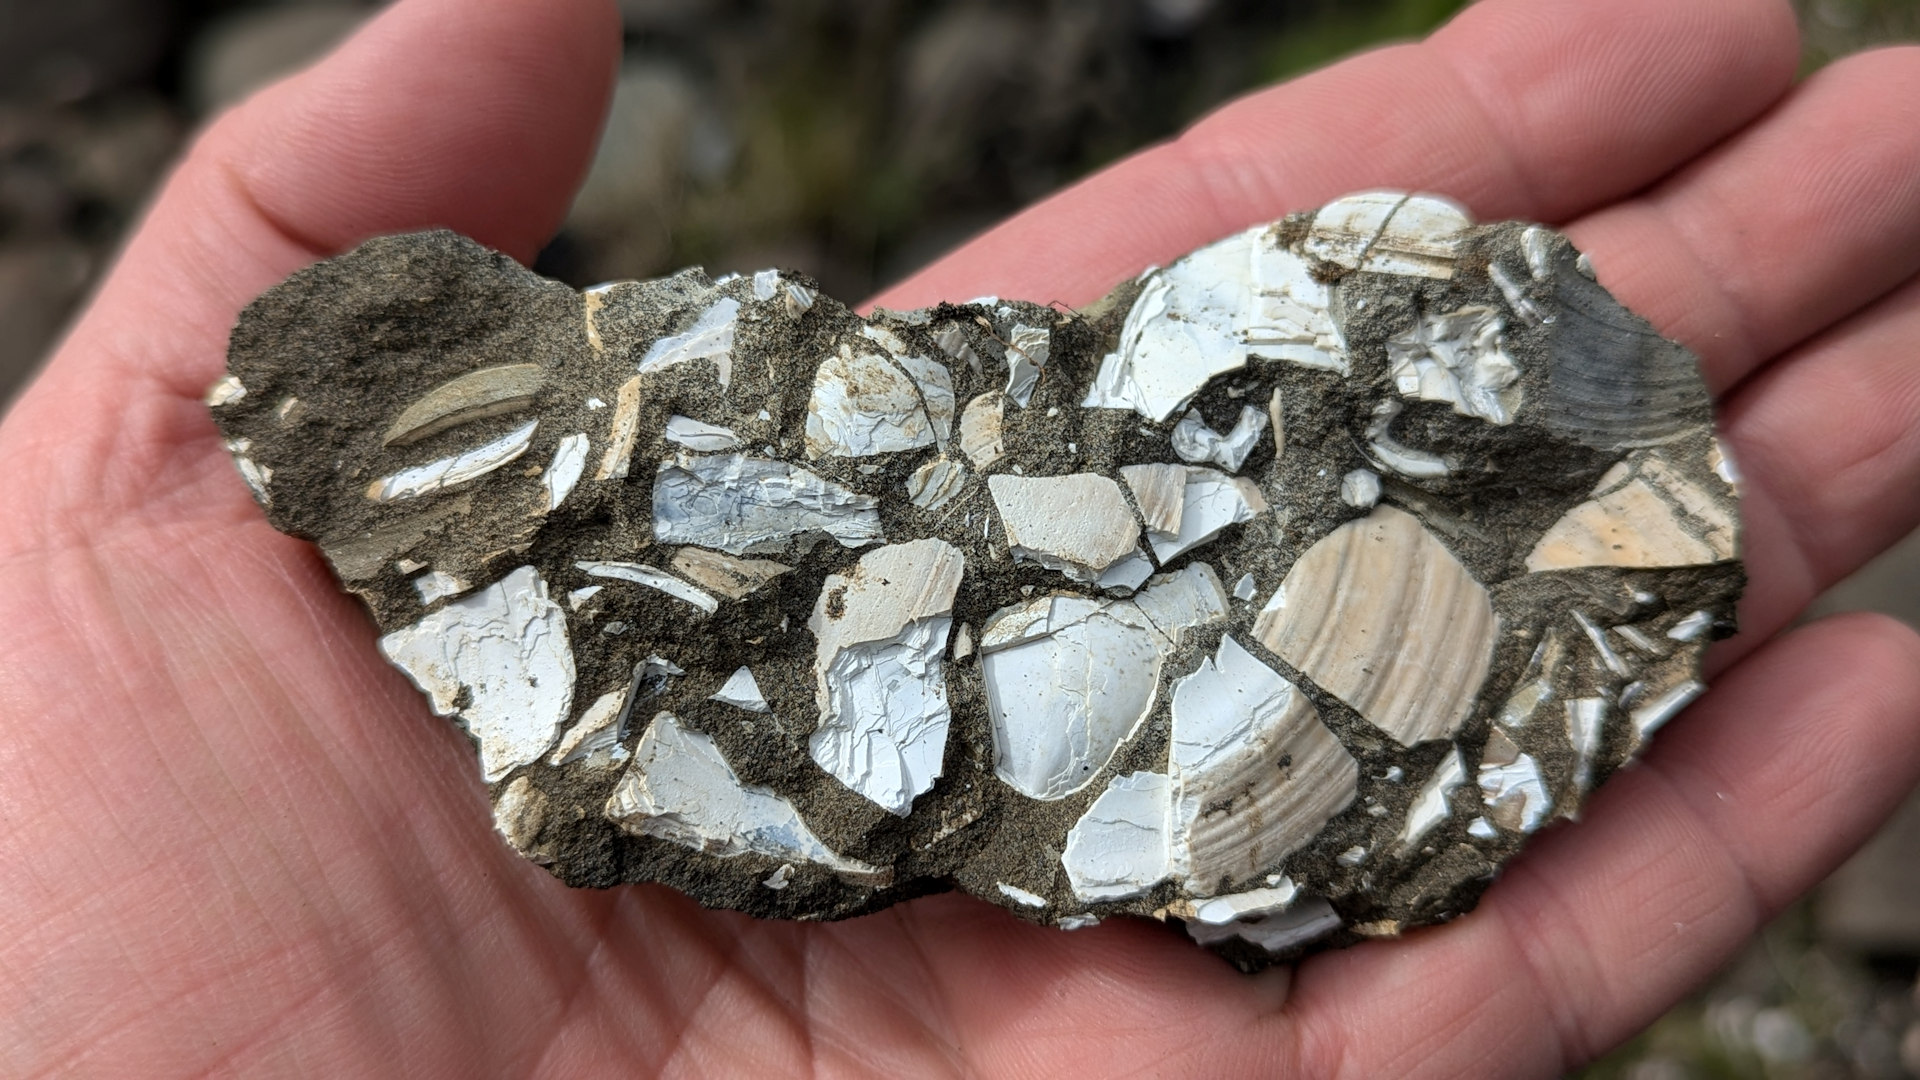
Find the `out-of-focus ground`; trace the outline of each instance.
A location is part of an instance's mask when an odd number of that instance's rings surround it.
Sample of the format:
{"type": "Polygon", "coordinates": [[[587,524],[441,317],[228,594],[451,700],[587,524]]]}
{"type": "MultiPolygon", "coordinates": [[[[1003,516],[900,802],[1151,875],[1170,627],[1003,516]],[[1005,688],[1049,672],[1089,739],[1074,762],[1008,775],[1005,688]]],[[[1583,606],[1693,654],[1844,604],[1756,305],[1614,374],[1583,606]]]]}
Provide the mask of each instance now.
{"type": "MultiPolygon", "coordinates": [[[[601,151],[564,230],[539,260],[539,269],[577,285],[703,264],[714,273],[776,265],[811,272],[835,295],[854,300],[917,268],[995,220],[1138,147],[1169,135],[1225,99],[1379,41],[1421,35],[1463,5],[1453,0],[625,0],[626,57],[601,151]]],[[[319,56],[375,9],[356,0],[0,0],[0,408],[42,362],[191,131],[256,87],[319,56]]],[[[1583,1076],[1653,1080],[1699,1077],[1920,1077],[1920,798],[1869,847],[1777,923],[1710,987],[1583,1076]]],[[[1807,70],[1876,43],[1920,39],[1920,0],[1799,0],[1807,70]]],[[[1820,600],[1816,612],[1881,609],[1920,626],[1920,533],[1820,600]]]]}

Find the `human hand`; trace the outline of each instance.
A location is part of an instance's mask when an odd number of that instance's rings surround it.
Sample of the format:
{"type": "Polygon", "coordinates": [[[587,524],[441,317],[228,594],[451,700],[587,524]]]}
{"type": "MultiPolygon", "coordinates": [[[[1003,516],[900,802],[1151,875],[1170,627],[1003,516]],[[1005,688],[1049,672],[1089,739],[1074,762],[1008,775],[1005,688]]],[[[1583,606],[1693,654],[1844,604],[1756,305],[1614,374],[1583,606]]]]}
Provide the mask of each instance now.
{"type": "Polygon", "coordinates": [[[202,138],[49,368],[0,427],[12,495],[0,511],[0,823],[0,1072],[436,1074],[651,1073],[1549,1075],[1588,1059],[1653,1018],[1860,842],[1920,775],[1920,640],[1888,619],[1850,616],[1779,634],[1811,596],[1920,522],[1920,165],[1920,50],[1859,56],[1793,88],[1793,19],[1774,0],[1485,0],[1428,43],[1377,52],[1227,107],[1176,143],[1141,154],[1030,210],[879,299],[896,308],[986,292],[1081,304],[1123,277],[1242,227],[1370,186],[1440,191],[1489,221],[1514,216],[1563,223],[1615,295],[1701,355],[1746,482],[1746,630],[1713,654],[1717,685],[1596,796],[1582,821],[1543,833],[1467,918],[1249,978],[1157,926],[1119,919],[1072,935],[1029,925],[967,897],[933,897],[833,926],[756,922],[651,886],[573,892],[497,842],[467,742],[378,657],[370,624],[308,545],[273,532],[246,494],[199,399],[223,368],[226,333],[242,304],[298,267],[376,234],[446,224],[528,261],[560,217],[588,156],[619,42],[613,12],[600,2],[402,0],[325,63],[227,115],[202,138]]]}

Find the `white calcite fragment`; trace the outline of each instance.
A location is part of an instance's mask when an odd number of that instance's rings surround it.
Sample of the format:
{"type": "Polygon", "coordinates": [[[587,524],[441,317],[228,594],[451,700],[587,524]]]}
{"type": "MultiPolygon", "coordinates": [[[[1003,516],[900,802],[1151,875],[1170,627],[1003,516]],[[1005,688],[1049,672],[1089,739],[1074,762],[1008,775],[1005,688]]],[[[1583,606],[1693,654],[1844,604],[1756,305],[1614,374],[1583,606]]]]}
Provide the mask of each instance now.
{"type": "Polygon", "coordinates": [[[1110,565],[1095,582],[1098,587],[1120,595],[1127,595],[1137,590],[1155,571],[1154,563],[1141,551],[1137,551],[1110,565]]]}
{"type": "Polygon", "coordinates": [[[1341,502],[1360,509],[1369,509],[1378,504],[1382,494],[1382,486],[1378,474],[1366,469],[1354,469],[1343,476],[1340,488],[1341,502]]]}
{"type": "Polygon", "coordinates": [[[1227,600],[1211,570],[1200,563],[1158,580],[1131,600],[1107,601],[1063,594],[1041,597],[994,613],[983,630],[979,649],[995,748],[996,775],[1015,789],[1034,799],[1060,799],[1089,784],[1153,707],[1163,658],[1176,647],[1179,630],[1224,619],[1227,600]]]}
{"type": "Polygon", "coordinates": [[[482,369],[464,374],[438,386],[413,403],[389,426],[382,439],[383,445],[404,445],[419,441],[439,432],[486,418],[505,415],[531,407],[546,378],[546,370],[537,364],[517,364],[482,369]]]}
{"type": "Polygon", "coordinates": [[[891,812],[905,817],[914,798],[931,788],[941,771],[950,717],[943,667],[953,602],[965,567],[959,549],[941,540],[926,539],[877,549],[864,556],[850,573],[828,575],[807,626],[817,637],[816,670],[820,722],[808,745],[815,762],[854,791],[891,812]]]}
{"type": "Polygon", "coordinates": [[[1676,622],[1667,632],[1666,636],[1672,640],[1684,642],[1695,640],[1714,625],[1714,617],[1706,611],[1695,611],[1676,622]]]}
{"type": "Polygon", "coordinates": [[[1252,573],[1244,574],[1235,584],[1232,595],[1236,600],[1245,601],[1253,599],[1257,593],[1257,585],[1252,573]]]}
{"type": "Polygon", "coordinates": [[[593,597],[603,591],[605,587],[601,585],[593,585],[575,589],[570,591],[567,596],[569,609],[576,612],[593,597]]]}
{"type": "Polygon", "coordinates": [[[955,634],[952,649],[952,655],[955,660],[962,660],[972,655],[974,650],[974,641],[971,626],[963,623],[955,634]]]}
{"type": "Polygon", "coordinates": [[[709,699],[751,712],[766,714],[771,709],[748,666],[740,666],[709,699]]]}
{"type": "Polygon", "coordinates": [[[1189,410],[1173,430],[1170,437],[1172,449],[1182,460],[1195,463],[1213,462],[1230,472],[1237,472],[1258,444],[1268,425],[1268,417],[1260,410],[1250,405],[1242,406],[1238,420],[1230,432],[1223,435],[1208,427],[1197,409],[1189,410]]]}
{"type": "Polygon", "coordinates": [[[1488,264],[1489,276],[1508,303],[1509,308],[1529,325],[1537,327],[1543,326],[1553,321],[1553,317],[1548,310],[1530,296],[1524,283],[1512,276],[1498,262],[1488,264]]]}
{"type": "Polygon", "coordinates": [[[1003,882],[996,882],[998,892],[1024,907],[1038,908],[1044,908],[1048,905],[1045,898],[1029,891],[1003,882]]]}
{"type": "Polygon", "coordinates": [[[1344,923],[1328,901],[1319,897],[1307,897],[1283,911],[1261,917],[1215,925],[1195,920],[1186,923],[1185,928],[1192,939],[1202,945],[1216,945],[1236,939],[1250,943],[1276,955],[1317,941],[1333,933],[1344,923]]]}
{"type": "Polygon", "coordinates": [[[1575,756],[1573,783],[1578,790],[1585,791],[1591,787],[1593,767],[1600,748],[1610,704],[1605,698],[1590,697],[1565,701],[1566,731],[1575,756]]]}
{"type": "Polygon", "coordinates": [[[1110,478],[1089,473],[1050,477],[1026,477],[1004,474],[989,476],[988,486],[1004,527],[1007,543],[1017,558],[1035,561],[1079,581],[1094,581],[1111,565],[1135,552],[1140,530],[1117,484],[1110,478]]]}
{"type": "Polygon", "coordinates": [[[1016,323],[1010,334],[1006,355],[1009,370],[1006,397],[1019,407],[1027,407],[1049,356],[1050,348],[1050,330],[1016,323]]]}
{"type": "Polygon", "coordinates": [[[861,457],[916,449],[944,441],[950,436],[955,402],[948,371],[942,366],[925,358],[858,352],[844,345],[817,368],[806,424],[805,439],[809,456],[861,457]]]}
{"type": "Polygon", "coordinates": [[[1191,549],[1214,539],[1227,527],[1247,521],[1269,508],[1256,483],[1206,468],[1165,465],[1133,465],[1121,469],[1147,524],[1149,541],[1156,559],[1163,564],[1191,549]]]}
{"type": "Polygon", "coordinates": [[[982,365],[979,356],[969,343],[965,333],[960,326],[954,323],[948,323],[933,335],[936,345],[952,359],[965,363],[976,376],[982,373],[982,365]]]}
{"type": "Polygon", "coordinates": [[[960,492],[965,480],[965,469],[959,462],[940,456],[921,466],[909,477],[906,486],[910,503],[927,510],[939,509],[960,492]]]}
{"type": "Polygon", "coordinates": [[[846,547],[858,547],[882,538],[876,499],[855,493],[799,467],[772,460],[739,454],[700,456],[684,454],[662,462],[655,481],[653,499],[655,540],[664,543],[694,544],[740,555],[784,548],[791,538],[812,532],[824,532],[846,547]]]}
{"type": "Polygon", "coordinates": [[[1345,345],[1328,309],[1330,293],[1299,257],[1279,246],[1273,228],[1262,225],[1196,251],[1163,270],[1149,271],[1122,327],[1118,349],[1104,358],[1083,403],[1086,407],[1129,408],[1155,422],[1166,420],[1217,374],[1244,367],[1250,355],[1280,358],[1346,372],[1345,345]]]}
{"type": "Polygon", "coordinates": [[[533,420],[496,439],[468,451],[401,471],[373,482],[365,492],[369,499],[386,502],[409,499],[436,492],[482,477],[519,458],[530,446],[539,421],[533,420]]]}
{"type": "Polygon", "coordinates": [[[633,450],[637,440],[643,376],[635,375],[622,383],[617,392],[614,411],[610,418],[607,446],[595,475],[597,482],[623,478],[628,475],[633,450]]]}
{"type": "Polygon", "coordinates": [[[452,601],[412,625],[380,638],[381,652],[427,694],[437,715],[457,714],[478,742],[483,774],[490,783],[539,758],[552,743],[571,706],[575,674],[564,611],[549,599],[546,585],[535,568],[526,565],[486,588],[452,601]]]}
{"type": "Polygon", "coordinates": [[[1614,466],[1603,475],[1591,499],[1574,507],[1548,530],[1529,555],[1525,564],[1531,572],[1588,566],[1669,567],[1711,563],[1733,558],[1737,551],[1736,526],[1731,505],[1678,473],[1660,451],[1646,451],[1614,466]]]}
{"type": "Polygon", "coordinates": [[[548,759],[549,765],[560,766],[584,761],[589,768],[599,768],[627,760],[630,755],[618,740],[618,721],[628,695],[628,688],[622,687],[599,696],[564,735],[548,759]]]}
{"type": "Polygon", "coordinates": [[[590,448],[590,437],[582,432],[563,437],[557,447],[553,458],[541,476],[541,482],[546,495],[546,510],[550,512],[557,509],[573,490],[584,471],[590,448]]]}
{"type": "Polygon", "coordinates": [[[1472,306],[1441,314],[1426,314],[1406,331],[1387,340],[1387,354],[1396,388],[1402,396],[1452,404],[1458,413],[1498,424],[1510,424],[1522,401],[1519,368],[1505,351],[1503,318],[1492,307],[1472,306]]]}
{"type": "Polygon", "coordinates": [[[723,297],[704,310],[686,331],[658,339],[649,348],[638,365],[639,373],[648,374],[693,361],[706,360],[714,364],[718,383],[723,389],[731,383],[731,353],[738,319],[739,303],[731,297],[723,297]]]}
{"type": "Polygon", "coordinates": [[[778,270],[770,268],[755,272],[752,276],[751,282],[752,294],[755,300],[765,302],[776,298],[780,277],[778,270]]]}
{"type": "Polygon", "coordinates": [[[210,408],[216,408],[234,403],[243,399],[248,391],[237,376],[226,375],[214,383],[204,396],[204,403],[210,408]]]}
{"type": "Polygon", "coordinates": [[[1293,566],[1256,621],[1254,635],[1271,651],[1349,705],[1404,746],[1454,734],[1469,715],[1490,666],[1498,629],[1488,594],[1459,561],[1409,513],[1382,504],[1365,518],[1345,524],[1312,546],[1293,566]]]}
{"type": "Polygon", "coordinates": [[[549,806],[547,796],[524,775],[511,781],[495,802],[493,815],[496,829],[511,846],[522,853],[531,853],[545,824],[549,806]]]}
{"type": "Polygon", "coordinates": [[[1525,726],[1541,706],[1552,699],[1553,693],[1550,681],[1543,677],[1526,683],[1514,691],[1495,716],[1496,722],[1509,730],[1517,730],[1525,726]]]}
{"type": "Polygon", "coordinates": [[[1604,629],[1600,627],[1586,614],[1578,610],[1572,610],[1571,616],[1592,644],[1603,666],[1614,675],[1624,679],[1633,677],[1633,669],[1614,650],[1608,640],[1604,629]]]}
{"type": "Polygon", "coordinates": [[[960,418],[960,444],[962,451],[977,468],[986,469],[1006,454],[1003,441],[1005,398],[1001,393],[995,392],[978,396],[968,403],[960,418]]]}
{"type": "Polygon", "coordinates": [[[1489,841],[1498,839],[1500,835],[1498,828],[1487,818],[1483,816],[1472,819],[1468,824],[1466,831],[1469,837],[1480,840],[1489,841]]]}
{"type": "Polygon", "coordinates": [[[807,826],[792,803],[766,788],[743,785],[710,736],[684,727],[676,716],[662,712],[654,718],[605,808],[607,818],[634,835],[655,837],[715,856],[732,857],[750,853],[814,863],[854,879],[870,881],[887,876],[885,869],[842,856],[828,848],[807,826]]]}
{"type": "Polygon", "coordinates": [[[627,581],[643,585],[690,604],[710,614],[718,610],[719,603],[716,598],[669,574],[642,564],[626,562],[610,562],[578,561],[574,566],[592,576],[627,581]]]}
{"type": "Polygon", "coordinates": [[[1553,231],[1540,226],[1532,226],[1523,231],[1521,240],[1522,250],[1530,275],[1535,282],[1546,283],[1552,281],[1554,270],[1553,258],[1555,246],[1553,231]]]}
{"type": "Polygon", "coordinates": [[[1468,777],[1458,748],[1451,748],[1426,781],[1410,806],[1397,842],[1402,849],[1414,848],[1436,827],[1450,816],[1449,797],[1468,777]]]}
{"type": "Polygon", "coordinates": [[[1483,762],[1478,770],[1478,782],[1491,820],[1505,828],[1529,834],[1537,829],[1551,810],[1553,803],[1538,763],[1532,756],[1522,753],[1512,762],[1503,764],[1483,762]]]}
{"type": "Polygon", "coordinates": [[[465,592],[470,586],[459,577],[439,570],[435,570],[414,579],[413,584],[423,605],[429,605],[439,600],[465,592]]]}
{"type": "Polygon", "coordinates": [[[709,424],[674,413],[666,422],[663,433],[666,441],[694,450],[704,452],[719,452],[736,449],[742,442],[733,430],[722,426],[709,424]]]}
{"type": "Polygon", "coordinates": [[[773,560],[740,558],[695,547],[686,547],[679,550],[669,562],[671,569],[705,589],[737,600],[746,597],[777,577],[790,571],[791,567],[773,560]]]}
{"type": "Polygon", "coordinates": [[[1288,879],[1281,877],[1278,885],[1259,888],[1195,901],[1192,906],[1192,921],[1218,926],[1242,920],[1261,918],[1286,910],[1298,896],[1298,888],[1288,879]]]}
{"type": "Polygon", "coordinates": [[[1351,868],[1363,865],[1370,854],[1365,846],[1356,845],[1347,849],[1335,858],[1339,865],[1351,868]]]}
{"type": "Polygon", "coordinates": [[[1114,777],[1069,832],[1061,860],[1075,895],[1083,901],[1112,901],[1140,895],[1166,878],[1172,869],[1169,816],[1173,782],[1165,775],[1148,771],[1114,777]]]}
{"type": "Polygon", "coordinates": [[[1447,279],[1453,278],[1460,241],[1472,222],[1463,208],[1436,196],[1380,191],[1344,197],[1317,211],[1302,246],[1304,253],[1346,269],[1447,279]]]}
{"type": "Polygon", "coordinates": [[[763,886],[776,892],[785,889],[791,881],[795,870],[791,863],[783,863],[772,874],[762,881],[763,886]]]}
{"type": "Polygon", "coordinates": [[[817,296],[816,290],[797,283],[787,283],[786,288],[785,306],[790,317],[797,319],[812,307],[817,296]]]}
{"type": "Polygon", "coordinates": [[[1309,841],[1356,796],[1359,766],[1320,721],[1316,709],[1296,687],[1252,655],[1230,635],[1223,637],[1215,656],[1173,684],[1170,768],[1177,800],[1173,816],[1174,865],[1189,890],[1204,896],[1253,877],[1309,841]]]}
{"type": "Polygon", "coordinates": [[[1379,403],[1367,428],[1368,453],[1374,463],[1387,470],[1414,479],[1434,479],[1448,475],[1451,470],[1445,459],[1439,455],[1407,447],[1391,435],[1391,424],[1405,407],[1398,401],[1388,400],[1379,403]]]}
{"type": "Polygon", "coordinates": [[[1697,680],[1688,679],[1660,692],[1649,699],[1635,704],[1628,714],[1637,743],[1643,743],[1670,719],[1705,692],[1706,686],[1697,680]]]}

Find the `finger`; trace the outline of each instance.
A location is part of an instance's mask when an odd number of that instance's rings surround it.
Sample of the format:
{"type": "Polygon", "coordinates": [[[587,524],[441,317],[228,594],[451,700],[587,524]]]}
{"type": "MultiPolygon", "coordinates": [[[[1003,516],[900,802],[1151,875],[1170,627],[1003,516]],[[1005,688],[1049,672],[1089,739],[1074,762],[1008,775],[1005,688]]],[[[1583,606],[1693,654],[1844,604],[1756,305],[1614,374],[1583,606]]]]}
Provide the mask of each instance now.
{"type": "Polygon", "coordinates": [[[1722,411],[1722,429],[1745,476],[1742,504],[1744,556],[1756,586],[1741,606],[1741,636],[1720,646],[1715,659],[1722,664],[1778,630],[1818,595],[1920,524],[1920,365],[1914,362],[1914,342],[1920,339],[1920,278],[1775,364],[1738,389],[1722,411]]]}
{"type": "Polygon", "coordinates": [[[1616,775],[1597,795],[1580,824],[1557,827],[1512,865],[1474,913],[1449,926],[1414,934],[1399,948],[1362,948],[1316,958],[1301,967],[1292,1004],[1320,1074],[1486,1076],[1484,1061],[1506,1060],[1506,1075],[1551,1075],[1593,1058],[1652,1019],[1717,968],[1765,921],[1864,840],[1920,776],[1920,638],[1903,626],[1878,616],[1851,616],[1815,624],[1767,645],[1664,733],[1641,764],[1616,775]]]}
{"type": "Polygon", "coordinates": [[[1364,188],[1383,187],[1437,191],[1463,201],[1482,218],[1523,217],[1557,221],[1645,185],[1757,115],[1788,88],[1798,53],[1791,11],[1777,0],[1626,0],[1601,6],[1578,0],[1485,0],[1421,44],[1376,51],[1229,105],[1171,143],[1145,151],[1024,212],[878,298],[883,306],[910,307],[985,293],[1079,304],[1098,296],[1119,280],[1236,230],[1364,188]]]}
{"type": "Polygon", "coordinates": [[[1768,359],[1874,300],[1920,270],[1920,47],[1856,55],[1816,74],[1769,115],[1646,195],[1572,223],[1567,232],[1590,257],[1600,279],[1622,302],[1698,353],[1714,390],[1728,388],[1768,359]]]}
{"type": "Polygon", "coordinates": [[[63,510],[89,512],[175,488],[210,469],[208,459],[186,460],[173,452],[197,439],[210,445],[213,430],[197,400],[223,367],[226,335],[240,307],[298,267],[377,233],[438,226],[452,227],[528,261],[561,216],[591,153],[618,56],[618,17],[605,0],[555,0],[549,3],[407,0],[388,9],[319,65],[261,93],[214,123],[180,164],[89,310],[0,433],[0,452],[28,444],[61,448],[25,486],[59,498],[63,510]],[[171,465],[185,475],[155,475],[171,465]]]}

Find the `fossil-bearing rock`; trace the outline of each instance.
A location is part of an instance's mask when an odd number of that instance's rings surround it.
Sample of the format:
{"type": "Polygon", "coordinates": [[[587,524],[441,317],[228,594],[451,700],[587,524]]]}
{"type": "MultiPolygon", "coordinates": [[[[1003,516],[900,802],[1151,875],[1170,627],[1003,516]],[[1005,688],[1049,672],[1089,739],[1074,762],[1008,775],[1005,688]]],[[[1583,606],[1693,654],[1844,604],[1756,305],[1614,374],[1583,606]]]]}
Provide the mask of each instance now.
{"type": "Polygon", "coordinates": [[[1699,691],[1702,650],[1730,628],[1741,583],[1734,477],[1693,358],[1612,300],[1562,235],[1522,223],[1476,226],[1444,199],[1372,192],[1236,235],[1141,276],[1081,312],[990,298],[862,318],[785,271],[710,279],[699,270],[573,292],[449,232],[383,238],[296,274],[244,311],[210,404],[243,476],[277,528],[314,541],[381,626],[381,650],[472,736],[506,841],[574,886],[661,881],[711,904],[771,917],[841,918],[956,887],[1028,919],[1073,929],[1122,913],[1183,920],[1190,936],[1247,966],[1457,916],[1533,832],[1566,815],[1699,691]]]}

